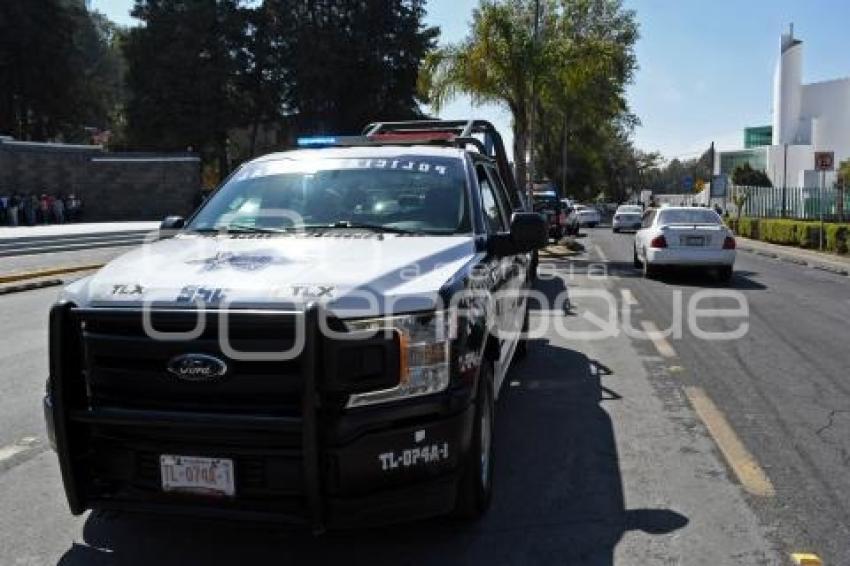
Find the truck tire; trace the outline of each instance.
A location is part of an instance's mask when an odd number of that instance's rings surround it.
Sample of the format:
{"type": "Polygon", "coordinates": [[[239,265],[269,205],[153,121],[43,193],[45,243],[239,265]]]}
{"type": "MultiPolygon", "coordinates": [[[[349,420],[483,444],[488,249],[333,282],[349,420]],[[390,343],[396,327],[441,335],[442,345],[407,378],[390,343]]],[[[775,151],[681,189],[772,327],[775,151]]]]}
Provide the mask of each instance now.
{"type": "Polygon", "coordinates": [[[480,518],[489,507],[492,495],[494,410],[493,377],[493,363],[487,359],[480,368],[478,391],[475,402],[475,413],[472,439],[458,488],[454,515],[462,519],[473,520],[480,518]]]}

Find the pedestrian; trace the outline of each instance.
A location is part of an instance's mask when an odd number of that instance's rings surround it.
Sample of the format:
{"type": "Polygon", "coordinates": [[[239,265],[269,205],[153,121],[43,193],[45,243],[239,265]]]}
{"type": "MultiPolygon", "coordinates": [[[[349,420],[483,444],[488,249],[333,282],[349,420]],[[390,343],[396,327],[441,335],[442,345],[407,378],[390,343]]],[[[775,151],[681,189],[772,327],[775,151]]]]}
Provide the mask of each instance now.
{"type": "Polygon", "coordinates": [[[6,215],[8,200],[8,196],[4,195],[0,195],[0,225],[6,224],[6,215]]]}
{"type": "Polygon", "coordinates": [[[49,207],[48,198],[47,194],[43,193],[39,200],[39,219],[40,223],[45,224],[49,224],[49,207]]]}
{"type": "Polygon", "coordinates": [[[17,193],[13,193],[9,199],[7,207],[7,220],[9,226],[18,226],[18,209],[20,202],[19,197],[17,193]]]}
{"type": "Polygon", "coordinates": [[[57,224],[65,224],[65,207],[64,198],[61,193],[56,197],[54,199],[52,205],[53,215],[57,224]]]}
{"type": "Polygon", "coordinates": [[[35,223],[35,211],[33,199],[33,194],[27,194],[22,197],[21,209],[22,207],[22,218],[24,223],[29,226],[33,226],[35,223]]]}

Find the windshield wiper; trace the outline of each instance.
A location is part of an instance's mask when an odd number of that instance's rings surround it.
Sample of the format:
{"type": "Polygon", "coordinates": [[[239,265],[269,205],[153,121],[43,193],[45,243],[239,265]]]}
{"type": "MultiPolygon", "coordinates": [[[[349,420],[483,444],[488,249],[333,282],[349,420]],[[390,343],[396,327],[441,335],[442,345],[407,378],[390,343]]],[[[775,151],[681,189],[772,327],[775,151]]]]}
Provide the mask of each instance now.
{"type": "Polygon", "coordinates": [[[225,234],[232,233],[237,234],[260,233],[285,233],[289,230],[281,228],[261,227],[237,224],[218,228],[208,228],[210,227],[188,229],[189,232],[204,233],[218,233],[225,234]]]}
{"type": "Polygon", "coordinates": [[[347,228],[372,230],[371,231],[382,233],[407,234],[424,234],[425,232],[421,230],[413,230],[378,224],[355,222],[344,220],[340,220],[326,224],[305,225],[304,229],[318,229],[322,228],[329,229],[343,229],[347,228]]]}

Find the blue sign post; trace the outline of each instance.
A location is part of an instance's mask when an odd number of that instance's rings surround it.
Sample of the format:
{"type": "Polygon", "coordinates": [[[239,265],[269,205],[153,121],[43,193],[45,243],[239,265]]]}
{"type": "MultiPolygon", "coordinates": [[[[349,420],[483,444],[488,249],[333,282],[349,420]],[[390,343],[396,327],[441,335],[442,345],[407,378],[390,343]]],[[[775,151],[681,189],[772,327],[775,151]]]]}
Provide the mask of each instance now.
{"type": "Polygon", "coordinates": [[[694,182],[694,178],[691,176],[686,176],[683,180],[683,186],[684,190],[689,192],[693,190],[694,182]]]}

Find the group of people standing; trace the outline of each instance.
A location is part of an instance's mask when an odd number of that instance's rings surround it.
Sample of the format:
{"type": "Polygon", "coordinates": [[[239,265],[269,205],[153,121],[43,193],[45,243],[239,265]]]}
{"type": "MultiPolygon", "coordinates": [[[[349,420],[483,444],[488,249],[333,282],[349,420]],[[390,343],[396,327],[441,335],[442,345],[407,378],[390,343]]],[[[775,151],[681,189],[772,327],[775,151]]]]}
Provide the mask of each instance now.
{"type": "Polygon", "coordinates": [[[61,193],[57,195],[43,193],[40,197],[35,194],[27,194],[13,193],[9,195],[0,195],[0,225],[17,226],[43,224],[59,224],[78,221],[82,212],[82,201],[75,194],[65,195],[61,193]]]}

